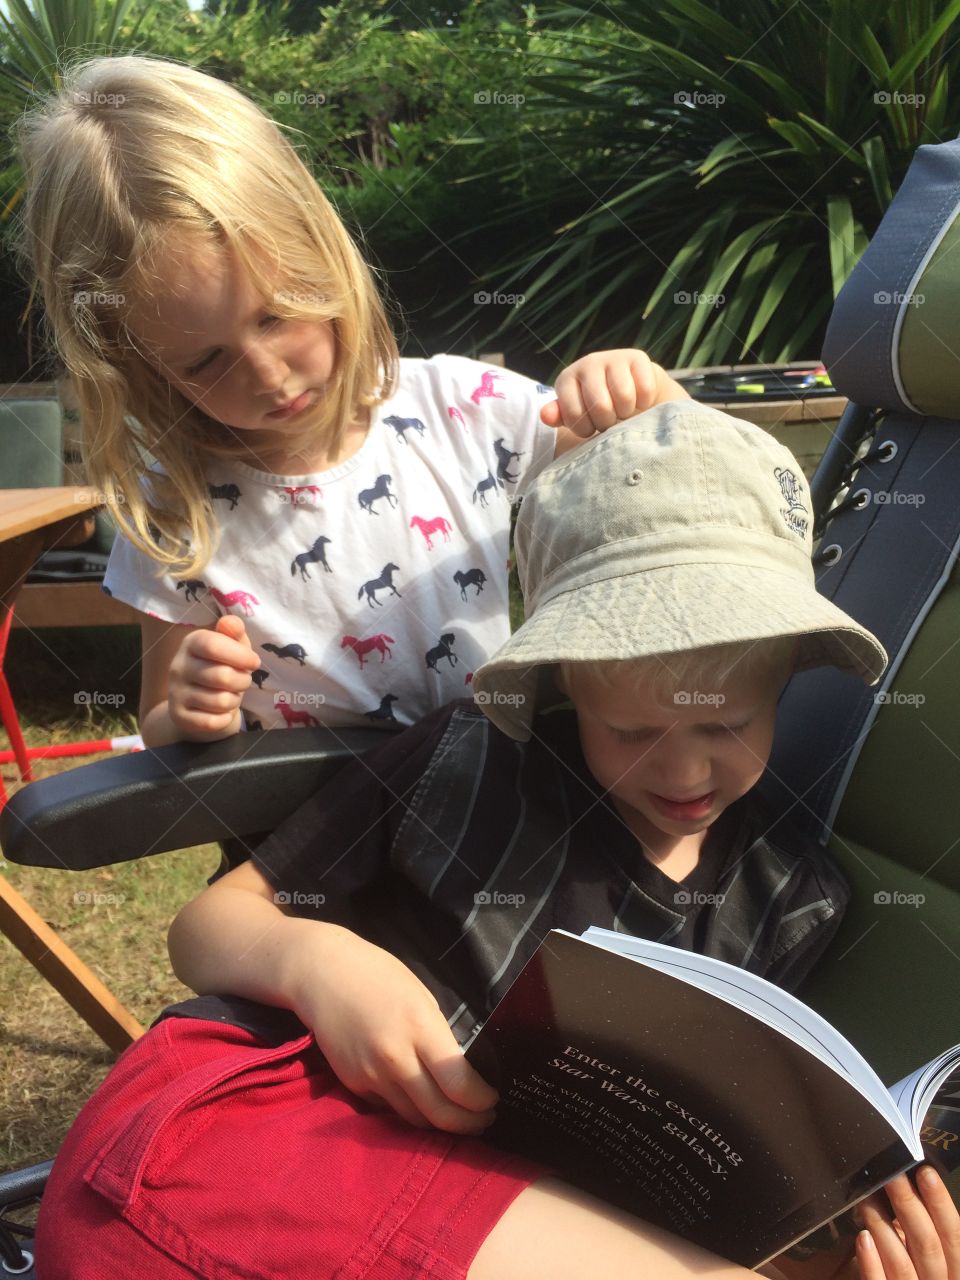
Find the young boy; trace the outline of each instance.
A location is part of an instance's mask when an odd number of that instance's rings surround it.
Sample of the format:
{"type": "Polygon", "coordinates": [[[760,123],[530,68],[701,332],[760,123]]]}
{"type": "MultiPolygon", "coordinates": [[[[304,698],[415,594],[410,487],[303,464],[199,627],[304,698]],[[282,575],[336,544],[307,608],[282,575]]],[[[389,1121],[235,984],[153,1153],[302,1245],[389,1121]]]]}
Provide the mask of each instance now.
{"type": "Polygon", "coordinates": [[[58,1161],[79,1190],[61,1194],[59,1231],[65,1239],[90,1222],[134,1264],[160,1250],[208,1275],[514,1277],[617,1273],[747,1275],[572,1190],[541,1169],[475,1140],[491,1120],[497,1097],[460,1052],[549,930],[604,925],[709,953],[793,986],[808,971],[833,934],[848,894],[827,855],[804,840],[768,839],[767,818],[752,790],[769,756],[779,691],[792,670],[831,661],[874,683],[886,660],[877,640],[815,591],[810,559],[812,519],[807,486],[793,457],[761,430],[686,400],[658,406],[547,466],[530,488],[519,514],[515,542],[528,620],[473,677],[474,700],[445,707],[352,764],[259,846],[253,859],[214,883],[176,916],[169,938],[174,969],[202,998],[172,1008],[127,1055],[85,1110],[58,1161]],[[546,708],[554,681],[574,711],[546,708]],[[283,1264],[257,1270],[267,1240],[283,1264]],[[244,1232],[225,1230],[242,1205],[244,1232]]]}

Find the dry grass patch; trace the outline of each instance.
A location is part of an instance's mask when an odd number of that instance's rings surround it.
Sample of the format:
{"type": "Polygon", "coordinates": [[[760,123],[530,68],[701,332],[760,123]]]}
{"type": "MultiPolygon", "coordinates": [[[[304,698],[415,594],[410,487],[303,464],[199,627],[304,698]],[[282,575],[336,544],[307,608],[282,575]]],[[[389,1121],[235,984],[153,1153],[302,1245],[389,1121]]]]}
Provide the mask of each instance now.
{"type": "MultiPolygon", "coordinates": [[[[1,872],[145,1027],[165,1006],[191,995],[172,974],[166,949],[166,929],[180,906],[198,893],[219,863],[219,848],[210,845],[83,873],[0,864],[1,872]]],[[[5,995],[0,1012],[0,1171],[52,1158],[79,1109],[105,1076],[116,1057],[8,940],[0,936],[0,984],[5,995]]],[[[137,629],[119,628],[94,631],[13,632],[6,667],[27,745],[95,739],[137,731],[133,715],[138,695],[137,629]],[[120,695],[124,701],[99,707],[74,702],[76,691],[100,689],[120,695]]],[[[102,759],[103,755],[33,763],[36,778],[102,759]]],[[[15,764],[0,766],[6,790],[12,795],[20,785],[15,764]]]]}

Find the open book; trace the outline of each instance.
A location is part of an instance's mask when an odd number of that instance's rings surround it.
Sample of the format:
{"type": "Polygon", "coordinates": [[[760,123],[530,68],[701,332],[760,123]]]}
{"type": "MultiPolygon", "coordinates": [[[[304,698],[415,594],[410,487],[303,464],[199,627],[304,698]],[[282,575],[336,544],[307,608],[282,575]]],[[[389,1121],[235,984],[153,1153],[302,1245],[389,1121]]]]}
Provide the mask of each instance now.
{"type": "Polygon", "coordinates": [[[582,936],[552,930],[473,1041],[466,1057],[501,1094],[496,1121],[484,1138],[547,1164],[567,1181],[747,1267],[760,1265],[830,1220],[896,1175],[927,1157],[943,1171],[960,1164],[960,1044],[888,1089],[854,1047],[812,1009],[762,978],[721,961],[594,927],[582,936]]]}

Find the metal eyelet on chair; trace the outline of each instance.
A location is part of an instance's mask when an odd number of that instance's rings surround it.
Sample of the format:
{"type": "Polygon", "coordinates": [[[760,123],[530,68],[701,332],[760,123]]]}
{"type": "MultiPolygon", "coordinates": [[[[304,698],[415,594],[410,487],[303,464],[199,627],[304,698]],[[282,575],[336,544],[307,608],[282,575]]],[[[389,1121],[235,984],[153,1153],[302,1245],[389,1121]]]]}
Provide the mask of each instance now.
{"type": "Polygon", "coordinates": [[[882,442],[876,449],[875,460],[881,463],[889,463],[898,454],[898,444],[894,441],[889,439],[882,442]]]}
{"type": "Polygon", "coordinates": [[[855,510],[863,510],[870,504],[872,497],[872,492],[866,488],[862,488],[853,495],[850,501],[851,508],[855,510]]]}
{"type": "Polygon", "coordinates": [[[826,565],[831,566],[837,563],[843,554],[843,548],[838,544],[830,544],[818,552],[816,557],[817,561],[826,565]]]}
{"type": "Polygon", "coordinates": [[[24,1265],[16,1268],[12,1268],[4,1261],[0,1261],[0,1273],[7,1275],[24,1275],[33,1268],[34,1260],[33,1254],[29,1250],[23,1249],[22,1252],[24,1260],[24,1265]]]}

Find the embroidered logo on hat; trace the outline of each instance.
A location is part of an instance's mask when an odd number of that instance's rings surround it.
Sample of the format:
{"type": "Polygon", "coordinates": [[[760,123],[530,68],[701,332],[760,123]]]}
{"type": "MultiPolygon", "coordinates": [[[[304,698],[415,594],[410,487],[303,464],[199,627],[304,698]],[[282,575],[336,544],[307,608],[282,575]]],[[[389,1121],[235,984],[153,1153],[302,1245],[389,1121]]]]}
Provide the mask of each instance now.
{"type": "Polygon", "coordinates": [[[809,522],[807,514],[807,510],[796,474],[788,468],[776,467],[774,473],[779,483],[784,498],[789,505],[786,509],[781,509],[781,514],[788,529],[798,534],[801,538],[805,537],[809,522]],[[804,513],[798,516],[797,512],[804,513]]]}

